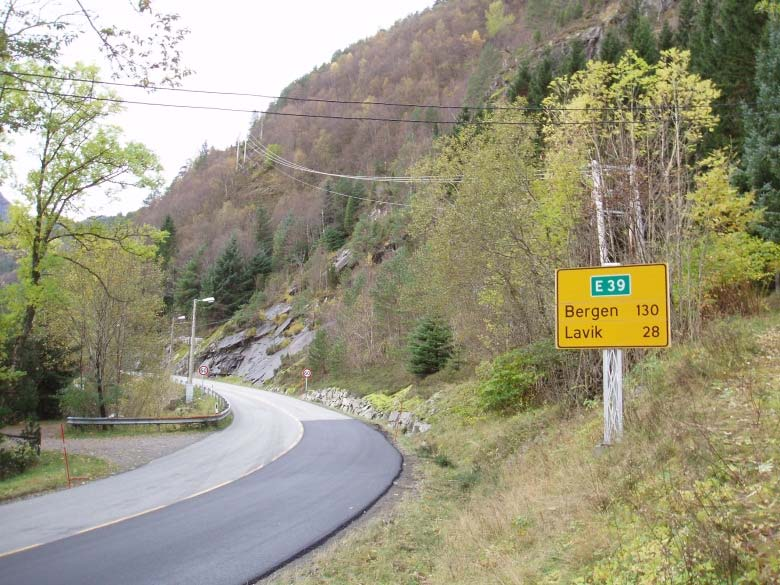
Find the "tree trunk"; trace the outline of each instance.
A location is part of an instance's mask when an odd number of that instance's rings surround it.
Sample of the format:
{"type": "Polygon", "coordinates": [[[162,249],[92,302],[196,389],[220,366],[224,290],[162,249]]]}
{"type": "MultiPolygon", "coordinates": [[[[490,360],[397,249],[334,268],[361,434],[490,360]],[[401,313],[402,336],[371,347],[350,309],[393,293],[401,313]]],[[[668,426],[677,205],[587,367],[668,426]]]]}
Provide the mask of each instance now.
{"type": "MultiPolygon", "coordinates": [[[[31,303],[27,304],[22,322],[22,329],[20,334],[15,341],[11,357],[11,367],[16,370],[21,362],[25,347],[32,331],[36,313],[36,307],[31,303]]],[[[33,247],[31,256],[30,281],[33,288],[39,285],[41,278],[40,267],[41,259],[40,242],[36,239],[33,243],[33,247]]],[[[36,225],[36,229],[40,229],[40,219],[36,225]]]]}
{"type": "Polygon", "coordinates": [[[36,310],[33,305],[28,305],[26,308],[22,323],[22,331],[15,341],[11,357],[11,367],[14,369],[18,369],[21,363],[25,347],[32,331],[36,310]]]}
{"type": "MultiPolygon", "coordinates": [[[[102,369],[99,365],[96,369],[96,381],[97,391],[99,403],[99,413],[100,417],[105,418],[107,417],[107,414],[104,397],[104,381],[102,369]]],[[[101,430],[107,431],[109,426],[103,425],[101,430]]]]}

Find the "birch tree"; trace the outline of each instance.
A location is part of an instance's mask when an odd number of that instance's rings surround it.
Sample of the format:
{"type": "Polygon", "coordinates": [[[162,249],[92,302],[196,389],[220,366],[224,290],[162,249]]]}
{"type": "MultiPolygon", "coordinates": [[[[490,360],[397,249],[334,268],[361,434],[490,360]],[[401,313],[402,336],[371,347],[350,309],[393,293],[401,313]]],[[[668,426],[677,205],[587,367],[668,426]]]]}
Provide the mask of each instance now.
{"type": "MultiPolygon", "coordinates": [[[[106,123],[107,117],[119,109],[111,93],[98,91],[91,82],[48,78],[40,80],[40,93],[25,93],[20,102],[21,114],[37,139],[35,150],[36,166],[29,172],[21,190],[26,205],[16,206],[4,231],[2,245],[18,252],[23,258],[19,273],[26,300],[20,316],[18,333],[10,358],[13,367],[20,365],[21,354],[32,331],[42,294],[50,259],[56,257],[87,270],[73,251],[90,248],[98,242],[109,240],[130,252],[137,246],[137,237],[142,230],[125,223],[110,225],[97,221],[76,222],[72,218],[82,211],[89,196],[111,197],[126,187],[156,188],[159,184],[158,173],[160,167],[154,154],[140,143],[122,141],[120,129],[106,123]]],[[[78,66],[61,70],[62,78],[94,79],[98,71],[92,67],[78,66]]]]}

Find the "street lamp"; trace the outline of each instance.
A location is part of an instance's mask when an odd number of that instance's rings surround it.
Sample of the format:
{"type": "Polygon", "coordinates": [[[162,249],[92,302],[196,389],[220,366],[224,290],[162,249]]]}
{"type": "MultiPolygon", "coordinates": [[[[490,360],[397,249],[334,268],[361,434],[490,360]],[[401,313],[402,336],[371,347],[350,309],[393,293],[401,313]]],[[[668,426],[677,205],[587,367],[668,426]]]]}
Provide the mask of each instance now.
{"type": "Polygon", "coordinates": [[[188,364],[188,376],[185,391],[185,399],[187,403],[192,402],[193,396],[193,385],[192,381],[194,362],[194,344],[196,328],[196,310],[198,302],[209,303],[213,303],[216,299],[213,297],[207,297],[202,299],[193,299],[192,321],[191,328],[190,344],[188,364]]]}
{"type": "Polygon", "coordinates": [[[176,316],[172,315],[171,320],[170,343],[168,351],[168,363],[171,364],[173,356],[174,338],[174,325],[176,321],[181,321],[186,319],[186,316],[182,315],[176,316]]]}

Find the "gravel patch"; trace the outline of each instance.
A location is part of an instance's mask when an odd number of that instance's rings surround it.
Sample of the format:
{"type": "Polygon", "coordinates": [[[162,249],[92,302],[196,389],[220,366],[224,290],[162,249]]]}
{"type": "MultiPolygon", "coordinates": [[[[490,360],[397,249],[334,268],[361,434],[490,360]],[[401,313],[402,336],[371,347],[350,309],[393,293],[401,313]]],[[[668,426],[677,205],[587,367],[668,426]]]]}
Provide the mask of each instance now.
{"type": "MultiPolygon", "coordinates": [[[[155,459],[172,453],[207,437],[210,433],[206,431],[185,431],[181,432],[165,432],[145,434],[109,436],[105,437],[90,435],[77,438],[66,436],[66,445],[68,453],[94,456],[108,461],[113,465],[117,473],[137,468],[155,459]]],[[[41,424],[43,450],[61,451],[62,447],[59,423],[45,422],[41,424]]],[[[17,428],[2,429],[10,433],[19,432],[17,428]]]]}

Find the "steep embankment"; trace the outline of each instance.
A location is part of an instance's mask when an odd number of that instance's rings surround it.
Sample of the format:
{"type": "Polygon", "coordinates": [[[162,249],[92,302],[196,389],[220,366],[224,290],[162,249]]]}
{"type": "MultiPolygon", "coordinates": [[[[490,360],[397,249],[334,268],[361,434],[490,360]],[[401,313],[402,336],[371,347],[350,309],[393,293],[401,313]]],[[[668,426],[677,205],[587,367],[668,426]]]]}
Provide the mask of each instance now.
{"type": "Polygon", "coordinates": [[[780,579],[780,533],[776,527],[780,509],[780,487],[776,468],[780,450],[780,319],[777,312],[750,320],[734,319],[712,325],[699,342],[651,354],[630,373],[626,397],[627,431],[622,444],[606,449],[598,447],[602,430],[601,410],[598,402],[582,408],[545,407],[508,417],[485,416],[475,405],[475,381],[437,386],[439,402],[431,432],[405,440],[405,447],[419,456],[420,488],[395,513],[372,523],[317,556],[313,562],[277,576],[271,583],[467,584],[482,583],[775,583],[780,579]]]}

